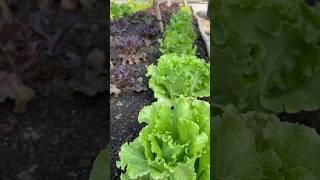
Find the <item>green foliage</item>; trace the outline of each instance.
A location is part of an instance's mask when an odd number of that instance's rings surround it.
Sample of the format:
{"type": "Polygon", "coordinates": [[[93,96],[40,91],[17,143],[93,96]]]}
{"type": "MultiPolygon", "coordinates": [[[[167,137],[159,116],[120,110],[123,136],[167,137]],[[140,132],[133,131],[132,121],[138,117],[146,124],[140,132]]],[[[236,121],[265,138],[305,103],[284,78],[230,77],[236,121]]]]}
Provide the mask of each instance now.
{"type": "Polygon", "coordinates": [[[93,164],[93,167],[90,174],[89,180],[109,180],[110,178],[110,153],[109,155],[110,150],[110,146],[109,145],[106,149],[102,150],[101,150],[93,164]]]}
{"type": "Polygon", "coordinates": [[[147,2],[138,2],[135,0],[127,0],[127,3],[119,4],[114,2],[116,1],[112,0],[111,0],[110,5],[110,19],[114,19],[123,17],[124,16],[129,15],[138,11],[143,10],[151,6],[152,4],[152,2],[151,1],[147,2]]]}
{"type": "Polygon", "coordinates": [[[173,15],[170,20],[170,23],[166,26],[163,39],[161,41],[161,46],[160,51],[163,53],[189,54],[194,55],[195,55],[196,52],[196,48],[193,44],[194,40],[198,37],[197,36],[193,28],[192,17],[192,12],[190,8],[188,7],[181,7],[178,12],[173,15]]]}
{"type": "Polygon", "coordinates": [[[173,100],[161,99],[149,106],[144,107],[139,114],[138,118],[139,122],[148,124],[141,130],[138,137],[132,143],[124,144],[121,148],[120,157],[120,161],[117,162],[117,166],[126,172],[122,174],[121,179],[148,179],[152,180],[156,179],[163,180],[209,180],[210,158],[210,116],[209,103],[189,97],[180,97],[173,100]]]}
{"type": "Polygon", "coordinates": [[[163,97],[170,98],[174,98],[180,96],[180,95],[196,97],[206,97],[210,95],[210,65],[203,60],[192,55],[184,55],[179,56],[175,54],[165,54],[159,58],[157,65],[152,65],[148,67],[147,72],[148,70],[147,76],[151,76],[149,83],[149,87],[154,91],[154,95],[156,98],[163,97]]]}
{"type": "Polygon", "coordinates": [[[128,5],[130,6],[134,13],[135,12],[140,11],[148,8],[152,5],[153,1],[154,0],[148,0],[144,2],[139,1],[141,2],[139,2],[135,0],[127,0],[128,5]]]}
{"type": "Polygon", "coordinates": [[[314,110],[320,108],[320,48],[319,44],[320,40],[320,4],[313,7],[307,6],[304,0],[228,0],[226,1],[214,0],[212,12],[213,24],[213,38],[212,53],[214,61],[213,68],[214,73],[213,82],[218,85],[213,87],[213,92],[215,95],[214,104],[222,106],[231,103],[235,104],[241,111],[252,110],[256,110],[268,112],[297,112],[303,110],[314,110]]]}
{"type": "Polygon", "coordinates": [[[270,115],[253,111],[242,114],[233,106],[225,106],[223,116],[213,117],[214,121],[213,125],[213,144],[212,149],[213,153],[213,179],[218,180],[247,180],[251,179],[258,180],[282,180],[286,179],[295,180],[316,180],[320,178],[320,154],[318,153],[320,146],[320,136],[316,133],[314,129],[301,125],[285,122],[280,122],[278,118],[274,115],[270,115]]]}
{"type": "Polygon", "coordinates": [[[110,3],[110,19],[114,19],[122,17],[130,13],[132,13],[131,9],[129,5],[125,3],[121,4],[117,4],[116,2],[112,1],[110,3]]]}

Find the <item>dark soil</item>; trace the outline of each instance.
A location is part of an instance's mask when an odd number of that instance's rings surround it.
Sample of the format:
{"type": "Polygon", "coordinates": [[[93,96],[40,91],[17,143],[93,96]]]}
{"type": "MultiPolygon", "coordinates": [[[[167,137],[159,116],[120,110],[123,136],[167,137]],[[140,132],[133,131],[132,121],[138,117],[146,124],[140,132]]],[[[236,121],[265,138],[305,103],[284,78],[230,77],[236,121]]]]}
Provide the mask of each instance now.
{"type": "MultiPolygon", "coordinates": [[[[149,88],[147,91],[137,92],[130,90],[126,90],[120,89],[124,91],[120,93],[118,97],[111,97],[111,125],[110,123],[111,130],[110,132],[112,148],[111,175],[111,179],[119,179],[121,172],[115,165],[116,161],[120,159],[118,155],[120,148],[123,143],[130,142],[137,137],[140,131],[143,127],[143,125],[138,123],[137,118],[138,114],[143,107],[150,104],[155,100],[153,97],[153,93],[149,88]]],[[[162,35],[160,33],[157,37],[150,39],[154,48],[152,52],[147,52],[147,61],[143,61],[138,64],[130,65],[131,71],[131,76],[135,78],[139,77],[143,77],[144,81],[143,82],[147,88],[147,79],[145,78],[146,70],[146,66],[156,62],[156,61],[160,56],[158,39],[160,39],[162,35]]],[[[198,39],[194,42],[197,47],[197,55],[202,58],[208,60],[208,57],[205,44],[201,38],[200,32],[197,27],[196,21],[194,18],[194,23],[196,31],[198,34],[198,39]]],[[[161,6],[162,12],[162,17],[166,25],[170,19],[170,15],[177,10],[177,6],[173,4],[174,10],[170,9],[164,5],[161,6]]],[[[138,34],[138,32],[134,32],[135,30],[134,26],[140,25],[136,23],[129,26],[121,35],[122,36],[127,36],[131,34],[138,34]]],[[[150,14],[154,14],[154,8],[151,8],[144,12],[150,14]]],[[[121,62],[116,62],[117,60],[110,59],[115,64],[121,64],[121,62]]],[[[122,21],[117,19],[115,22],[111,22],[111,25],[117,21],[122,21]]],[[[111,31],[111,35],[115,35],[116,33],[111,31]]],[[[131,21],[136,22],[136,21],[131,19],[131,21]]],[[[141,20],[140,23],[144,23],[141,20]]]]}
{"type": "Polygon", "coordinates": [[[1,104],[0,109],[1,116],[0,125],[0,175],[0,179],[5,180],[13,180],[17,179],[28,180],[52,180],[67,179],[88,180],[89,174],[94,160],[98,152],[106,146],[108,136],[107,113],[107,102],[105,94],[101,94],[94,97],[86,97],[81,94],[76,94],[65,97],[59,96],[40,97],[33,100],[29,103],[27,112],[23,114],[12,114],[13,102],[1,104]]]}
{"type": "MultiPolygon", "coordinates": [[[[28,86],[32,87],[36,91],[36,95],[27,105],[26,113],[17,114],[13,112],[14,106],[14,101],[8,100],[0,104],[0,180],[88,180],[92,164],[100,150],[106,147],[109,140],[108,103],[107,92],[103,91],[92,96],[88,96],[83,93],[64,88],[59,89],[51,89],[51,84],[45,81],[26,81],[28,86]]],[[[54,0],[50,12],[39,11],[36,1],[14,0],[10,0],[10,6],[14,12],[14,16],[21,22],[25,22],[25,18],[30,16],[45,17],[47,21],[43,29],[48,32],[57,29],[71,27],[61,44],[59,52],[72,52],[84,60],[93,49],[98,49],[103,52],[106,50],[106,46],[107,34],[106,29],[105,4],[99,1],[93,10],[87,10],[79,4],[76,9],[68,12],[64,11],[59,8],[59,1],[54,0]]],[[[53,61],[58,60],[58,57],[47,57],[53,61]]],[[[58,67],[54,73],[61,71],[58,67]]]]}
{"type": "Polygon", "coordinates": [[[301,124],[315,129],[318,133],[320,136],[320,111],[318,110],[319,111],[306,112],[306,111],[298,113],[290,114],[288,114],[284,113],[279,115],[279,117],[281,121],[285,121],[293,123],[301,124]]]}

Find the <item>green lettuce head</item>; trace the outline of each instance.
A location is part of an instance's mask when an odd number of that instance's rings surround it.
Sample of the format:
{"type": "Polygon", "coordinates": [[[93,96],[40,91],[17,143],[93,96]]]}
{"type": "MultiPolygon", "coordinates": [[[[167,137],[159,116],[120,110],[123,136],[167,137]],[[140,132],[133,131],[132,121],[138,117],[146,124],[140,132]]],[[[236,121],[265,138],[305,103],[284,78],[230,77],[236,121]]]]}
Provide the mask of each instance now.
{"type": "Polygon", "coordinates": [[[161,39],[161,44],[160,51],[165,54],[168,53],[186,54],[195,55],[196,51],[196,46],[194,46],[194,40],[196,40],[197,36],[196,32],[195,32],[192,20],[192,12],[190,8],[188,7],[181,7],[178,12],[173,15],[170,20],[170,23],[166,26],[162,41],[161,39]]]}
{"type": "Polygon", "coordinates": [[[210,94],[210,65],[203,60],[192,55],[183,55],[171,54],[167,54],[160,57],[157,65],[152,65],[147,68],[147,76],[151,76],[149,82],[149,86],[154,92],[154,96],[157,98],[164,98],[162,97],[172,98],[179,97],[180,95],[196,97],[208,97],[210,94]]]}
{"type": "Polygon", "coordinates": [[[171,101],[165,99],[161,99],[149,106],[144,107],[139,114],[138,118],[139,122],[148,124],[142,130],[139,135],[132,143],[124,144],[121,148],[120,159],[117,163],[118,167],[125,172],[121,175],[121,179],[133,179],[186,180],[209,180],[210,160],[210,117],[209,102],[198,100],[194,98],[186,97],[182,96],[171,101]]]}
{"type": "Polygon", "coordinates": [[[212,133],[213,169],[213,179],[218,180],[312,180],[316,180],[320,179],[320,154],[318,153],[320,148],[320,137],[314,129],[301,125],[286,122],[282,122],[274,115],[253,111],[245,113],[241,113],[232,105],[225,107],[222,116],[213,117],[212,127],[213,127],[212,133]]]}

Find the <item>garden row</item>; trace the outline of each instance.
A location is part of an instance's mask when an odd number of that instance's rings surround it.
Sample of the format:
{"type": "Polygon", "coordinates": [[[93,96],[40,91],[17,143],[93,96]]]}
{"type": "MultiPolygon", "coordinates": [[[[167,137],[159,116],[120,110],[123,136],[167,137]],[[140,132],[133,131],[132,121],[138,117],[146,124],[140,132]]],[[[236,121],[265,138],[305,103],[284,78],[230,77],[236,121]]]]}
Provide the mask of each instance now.
{"type": "Polygon", "coordinates": [[[161,42],[161,51],[163,54],[158,60],[157,65],[150,65],[147,69],[147,76],[151,77],[149,81],[149,86],[153,91],[157,101],[148,106],[143,107],[139,114],[138,119],[139,123],[145,123],[146,125],[140,132],[138,137],[132,142],[128,144],[126,143],[121,147],[120,160],[116,165],[124,171],[120,179],[139,179],[143,178],[150,179],[209,179],[210,159],[210,118],[209,103],[205,101],[196,99],[199,97],[208,97],[210,92],[210,65],[203,60],[195,56],[195,50],[194,41],[197,36],[194,31],[192,21],[192,13],[190,7],[181,7],[178,12],[171,17],[169,25],[165,29],[164,36],[161,42]]]}
{"type": "MultiPolygon", "coordinates": [[[[112,95],[110,99],[110,120],[111,130],[110,135],[112,147],[111,150],[111,167],[112,171],[111,175],[111,179],[120,179],[121,170],[116,167],[116,163],[119,159],[119,152],[123,143],[131,141],[135,138],[143,127],[137,120],[138,114],[142,107],[150,104],[154,101],[153,92],[148,87],[148,80],[145,76],[148,66],[157,61],[161,55],[160,48],[160,40],[163,35],[160,30],[156,17],[156,6],[152,6],[144,10],[123,16],[125,17],[113,19],[110,23],[110,60],[114,66],[110,68],[110,87],[115,85],[122,92],[112,95]]],[[[165,3],[159,5],[160,7],[163,24],[166,25],[169,23],[171,17],[179,8],[178,4],[173,4],[169,6],[165,3]]],[[[204,46],[200,46],[198,52],[204,48],[204,46]]]]}

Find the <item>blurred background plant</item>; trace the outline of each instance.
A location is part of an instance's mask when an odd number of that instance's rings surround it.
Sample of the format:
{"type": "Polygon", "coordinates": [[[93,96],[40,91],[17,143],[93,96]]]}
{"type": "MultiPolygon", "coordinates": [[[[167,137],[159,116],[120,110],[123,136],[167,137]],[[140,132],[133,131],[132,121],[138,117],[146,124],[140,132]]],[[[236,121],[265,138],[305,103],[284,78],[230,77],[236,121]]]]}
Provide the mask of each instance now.
{"type": "Polygon", "coordinates": [[[152,0],[144,1],[144,2],[133,0],[127,0],[126,2],[122,3],[116,3],[115,0],[111,0],[110,5],[110,19],[113,19],[120,18],[126,15],[129,15],[138,11],[143,10],[149,7],[153,4],[153,2],[152,0]]]}

